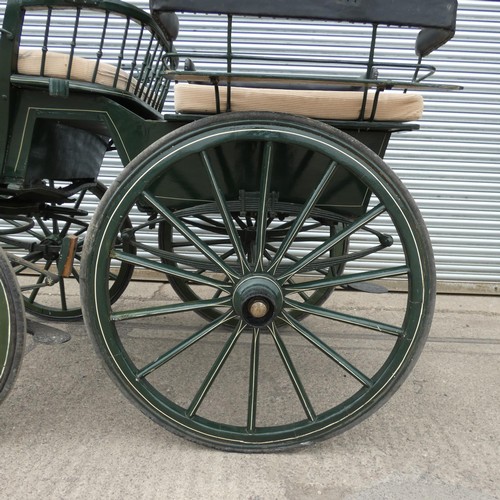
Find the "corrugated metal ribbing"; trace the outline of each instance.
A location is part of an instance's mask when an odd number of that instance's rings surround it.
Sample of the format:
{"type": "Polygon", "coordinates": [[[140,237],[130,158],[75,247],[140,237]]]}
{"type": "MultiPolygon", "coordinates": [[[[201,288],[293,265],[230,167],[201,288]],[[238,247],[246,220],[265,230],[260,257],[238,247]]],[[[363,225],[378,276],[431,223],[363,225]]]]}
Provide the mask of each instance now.
{"type": "MultiPolygon", "coordinates": [[[[500,280],[500,2],[472,0],[459,0],[459,12],[456,37],[426,59],[439,69],[431,81],[463,85],[465,90],[458,92],[424,92],[426,103],[420,131],[394,134],[385,158],[412,193],[424,216],[430,232],[437,262],[438,278],[443,281],[492,283],[492,291],[500,280]]],[[[350,24],[334,29],[326,23],[304,23],[296,21],[254,20],[244,22],[236,21],[237,27],[234,43],[243,51],[258,54],[304,55],[312,52],[318,57],[334,52],[337,58],[363,57],[367,54],[370,29],[359,30],[350,24]]],[[[226,19],[220,16],[196,16],[182,14],[181,19],[181,35],[176,48],[180,51],[205,50],[221,50],[225,42],[226,19]]],[[[377,59],[383,61],[413,62],[415,30],[399,30],[381,27],[377,59]]],[[[109,156],[102,170],[102,179],[109,184],[121,168],[117,157],[109,156]]],[[[316,65],[291,64],[273,69],[308,73],[329,72],[316,65]]],[[[246,63],[245,70],[263,72],[262,66],[246,63]]],[[[134,0],[135,5],[147,9],[148,1],[134,0]]],[[[173,102],[169,98],[165,111],[171,111],[173,102]]],[[[350,68],[351,74],[361,74],[357,68],[350,68]]],[[[6,5],[3,1],[0,6],[0,18],[6,5]]],[[[214,61],[208,67],[220,66],[221,62],[214,61]]],[[[383,76],[396,76],[386,72],[383,76]]]]}
{"type": "Polygon", "coordinates": [[[428,58],[439,70],[435,78],[443,82],[457,83],[464,86],[464,91],[451,93],[425,92],[426,106],[420,132],[395,135],[385,158],[409,188],[423,213],[431,235],[440,279],[467,281],[483,281],[500,282],[500,34],[500,2],[460,1],[456,35],[449,43],[428,58]]]}

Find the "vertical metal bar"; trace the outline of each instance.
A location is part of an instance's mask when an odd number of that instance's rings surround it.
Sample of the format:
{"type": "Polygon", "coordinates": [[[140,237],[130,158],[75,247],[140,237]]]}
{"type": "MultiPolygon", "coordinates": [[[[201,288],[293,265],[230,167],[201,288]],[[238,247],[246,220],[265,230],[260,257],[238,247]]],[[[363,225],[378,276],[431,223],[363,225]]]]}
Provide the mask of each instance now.
{"type": "MultiPolygon", "coordinates": [[[[229,13],[228,17],[227,40],[227,52],[226,57],[227,71],[228,75],[230,75],[232,70],[232,39],[233,17],[229,13]]],[[[231,80],[230,76],[229,76],[227,80],[226,108],[227,112],[231,111],[231,80]]]]}
{"type": "Polygon", "coordinates": [[[92,82],[96,81],[99,66],[103,53],[104,41],[105,41],[110,12],[106,10],[101,37],[99,47],[96,57],[96,62],[92,78],[92,82]]]}
{"type": "Polygon", "coordinates": [[[146,53],[143,60],[140,75],[139,73],[138,79],[137,86],[135,94],[139,97],[141,97],[142,92],[144,88],[144,84],[143,80],[146,79],[144,75],[148,65],[149,64],[150,54],[153,42],[153,37],[151,36],[149,40],[148,49],[147,47],[146,53]]]}
{"type": "Polygon", "coordinates": [[[152,72],[153,62],[156,57],[159,45],[157,40],[155,46],[152,56],[151,53],[151,48],[155,39],[152,35],[151,37],[150,48],[148,51],[147,57],[144,62],[145,70],[142,76],[142,81],[140,93],[139,97],[146,101],[149,91],[150,83],[146,86],[150,77],[152,72]]]}
{"type": "MultiPolygon", "coordinates": [[[[126,90],[129,91],[132,82],[134,77],[135,67],[136,69],[140,49],[142,42],[145,27],[144,24],[141,24],[141,28],[137,42],[136,48],[133,60],[132,60],[129,78],[127,83],[126,90]]],[[[134,88],[133,91],[136,92],[137,88],[134,88]]]]}
{"type": "Polygon", "coordinates": [[[127,16],[126,21],[126,25],[122,43],[120,51],[118,58],[118,62],[113,83],[113,87],[116,88],[118,81],[124,57],[125,48],[127,41],[129,32],[130,24],[130,17],[127,16]]]}
{"type": "MultiPolygon", "coordinates": [[[[377,24],[373,24],[371,42],[369,58],[367,64],[367,72],[365,78],[370,79],[373,71],[374,63],[374,58],[376,43],[376,37],[378,26],[377,24]]],[[[363,92],[363,99],[359,119],[359,120],[363,122],[365,113],[368,95],[368,90],[370,89],[366,86],[363,92]]]]}
{"type": "MultiPolygon", "coordinates": [[[[419,55],[418,61],[416,66],[414,74],[412,80],[412,82],[416,82],[418,77],[419,72],[421,68],[422,59],[422,55],[419,55]]],[[[409,89],[404,89],[404,93],[407,93],[407,90],[409,89]]]]}
{"type": "Polygon", "coordinates": [[[379,97],[381,90],[380,88],[377,88],[374,98],[372,106],[372,110],[370,116],[369,121],[374,121],[378,104],[379,97]]]}
{"type": "Polygon", "coordinates": [[[41,76],[45,76],[46,55],[48,51],[48,42],[51,22],[52,12],[52,7],[49,6],[47,10],[47,16],[45,30],[44,39],[42,49],[42,53],[40,73],[41,76]]]}
{"type": "Polygon", "coordinates": [[[70,45],[71,45],[70,53],[69,57],[67,73],[67,80],[71,79],[71,72],[75,49],[79,25],[79,21],[81,12],[81,8],[77,7],[76,11],[74,28],[72,40],[70,45]]]}
{"type": "Polygon", "coordinates": [[[164,55],[164,51],[161,45],[158,40],[158,47],[160,48],[160,52],[156,58],[156,63],[152,71],[152,75],[154,79],[148,93],[149,97],[149,104],[153,106],[159,87],[161,84],[162,79],[161,75],[165,68],[165,65],[163,61],[164,55]]]}

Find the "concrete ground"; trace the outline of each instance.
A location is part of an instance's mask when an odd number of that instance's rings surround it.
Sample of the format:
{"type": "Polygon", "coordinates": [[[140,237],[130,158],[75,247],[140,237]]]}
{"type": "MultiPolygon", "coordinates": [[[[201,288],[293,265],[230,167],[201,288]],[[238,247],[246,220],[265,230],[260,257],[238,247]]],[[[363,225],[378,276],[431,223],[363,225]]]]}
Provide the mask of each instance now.
{"type": "MultiPolygon", "coordinates": [[[[148,419],[125,399],[106,374],[88,338],[82,323],[34,323],[35,337],[29,338],[21,372],[13,391],[0,408],[0,499],[138,498],[151,499],[310,499],[318,498],[356,500],[389,499],[486,500],[500,497],[500,297],[439,295],[430,340],[409,378],[387,404],[365,421],[339,436],[297,451],[259,455],[226,453],[202,447],[172,435],[148,419]],[[42,344],[44,334],[58,336],[61,330],[71,333],[71,341],[60,344],[42,344]]],[[[368,295],[357,292],[353,296],[354,306],[361,310],[368,295]]]]}

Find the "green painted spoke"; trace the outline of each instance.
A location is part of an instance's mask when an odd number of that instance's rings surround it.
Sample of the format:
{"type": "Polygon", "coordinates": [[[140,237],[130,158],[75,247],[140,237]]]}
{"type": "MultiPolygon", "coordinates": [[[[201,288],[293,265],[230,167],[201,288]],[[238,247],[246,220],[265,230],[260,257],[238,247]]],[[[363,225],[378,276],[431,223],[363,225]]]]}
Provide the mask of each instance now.
{"type": "Polygon", "coordinates": [[[283,315],[284,320],[302,336],[348,373],[366,387],[370,388],[373,384],[370,378],[369,378],[354,366],[342,356],[335,351],[304,326],[296,320],[285,311],[284,310],[283,315]]]}
{"type": "Polygon", "coordinates": [[[148,317],[171,314],[182,312],[187,312],[215,307],[229,306],[231,302],[231,298],[229,297],[222,298],[189,302],[185,302],[161,306],[122,311],[115,312],[111,314],[110,319],[113,321],[120,321],[148,317]]]}
{"type": "Polygon", "coordinates": [[[80,281],[80,276],[78,272],[74,266],[72,266],[72,275],[79,284],[80,281]]]}
{"type": "MultiPolygon", "coordinates": [[[[27,302],[34,303],[39,291],[40,291],[40,287],[37,287],[32,290],[27,302]]],[[[45,263],[44,267],[44,271],[48,271],[54,261],[55,260],[49,260],[45,263]]],[[[38,278],[35,286],[37,285],[41,285],[46,277],[42,274],[40,274],[39,278],[38,278]]]]}
{"type": "Polygon", "coordinates": [[[301,212],[296,218],[292,226],[283,240],[269,268],[269,272],[274,273],[285,254],[289,249],[292,244],[299,233],[303,225],[316,205],[316,204],[324,190],[328,184],[336,168],[337,164],[336,162],[332,161],[318,185],[307,202],[303,207],[301,212]]]}
{"type": "MultiPolygon", "coordinates": [[[[301,259],[287,252],[284,256],[286,258],[292,261],[293,262],[297,262],[301,259]]],[[[315,271],[322,275],[326,276],[328,275],[328,271],[323,270],[325,269],[319,268],[321,269],[315,269],[315,271]]],[[[272,245],[266,245],[266,247],[270,249],[271,249],[275,254],[277,250],[276,248],[271,246],[272,245]]],[[[324,266],[322,267],[326,267],[328,266],[324,266]]]]}
{"type": "Polygon", "coordinates": [[[42,284],[44,280],[44,276],[42,273],[37,280],[36,284],[34,285],[35,287],[30,294],[30,295],[27,299],[29,303],[34,303],[34,301],[35,301],[39,291],[40,291],[40,287],[39,286],[37,286],[42,284]]]}
{"type": "MultiPolygon", "coordinates": [[[[73,209],[77,210],[81,204],[85,195],[87,191],[87,189],[82,189],[84,190],[80,191],[79,195],[73,207],[73,209]]],[[[67,236],[66,235],[70,228],[73,221],[72,220],[68,220],[61,230],[61,237],[67,236]]]]}
{"type": "Polygon", "coordinates": [[[278,279],[281,283],[285,282],[288,278],[299,272],[310,263],[315,260],[328,251],[340,242],[345,239],[377,217],[386,210],[384,204],[379,204],[354,221],[333,237],[299,260],[296,264],[292,266],[284,273],[278,279]]]}
{"type": "Polygon", "coordinates": [[[196,248],[206,257],[213,262],[230,277],[232,281],[236,281],[238,277],[237,273],[232,269],[208,246],[183,222],[172,213],[168,208],[164,207],[154,199],[154,197],[145,192],[143,194],[144,199],[156,210],[172,224],[184,237],[191,241],[196,248]]]}
{"type": "Polygon", "coordinates": [[[207,223],[218,228],[223,229],[225,228],[225,225],[222,223],[206,216],[200,214],[196,216],[196,217],[202,221],[207,223]]]}
{"type": "Polygon", "coordinates": [[[292,308],[316,316],[327,318],[332,320],[359,326],[387,334],[400,337],[403,335],[403,328],[387,324],[377,321],[346,314],[332,311],[324,308],[304,303],[300,303],[291,299],[285,299],[286,304],[292,308]]]}
{"type": "MultiPolygon", "coordinates": [[[[213,293],[212,299],[215,299],[221,296],[222,291],[221,289],[217,289],[214,294],[213,293]]],[[[228,277],[227,276],[224,278],[224,282],[229,284],[230,282],[228,277]]]]}
{"type": "Polygon", "coordinates": [[[240,227],[241,229],[245,230],[247,227],[243,222],[239,216],[233,216],[233,217],[236,222],[240,227]]]}
{"type": "Polygon", "coordinates": [[[73,235],[78,237],[85,233],[87,230],[89,225],[88,224],[84,224],[84,227],[83,227],[77,231],[75,231],[74,230],[73,235]]]}
{"type": "Polygon", "coordinates": [[[253,332],[250,365],[249,388],[247,422],[247,432],[254,432],[256,427],[257,396],[258,382],[259,351],[260,329],[254,327],[253,332]]]}
{"type": "MultiPolygon", "coordinates": [[[[304,302],[308,302],[309,298],[309,296],[300,288],[298,290],[294,290],[293,288],[293,291],[297,291],[299,295],[304,301],[304,302]]],[[[294,280],[293,279],[289,279],[289,283],[291,283],[291,285],[299,286],[301,285],[296,285],[294,280]]],[[[288,288],[285,289],[288,291],[288,288]]]]}
{"type": "Polygon", "coordinates": [[[182,270],[175,266],[150,260],[145,258],[117,250],[113,250],[111,253],[111,258],[134,265],[139,266],[165,274],[176,276],[184,279],[190,281],[221,289],[224,291],[229,291],[230,285],[218,280],[213,279],[196,273],[182,270]]]}
{"type": "Polygon", "coordinates": [[[46,237],[51,236],[52,232],[50,231],[45,223],[40,216],[36,216],[35,218],[38,224],[46,237]]]}
{"type": "MultiPolygon", "coordinates": [[[[57,219],[54,216],[52,219],[52,233],[55,235],[59,235],[60,231],[59,223],[57,219]]],[[[54,206],[54,204],[51,205],[54,206]]]]}
{"type": "Polygon", "coordinates": [[[268,217],[267,217],[269,201],[269,195],[273,155],[273,143],[267,142],[264,148],[263,154],[262,169],[260,185],[260,200],[256,226],[255,259],[255,268],[256,272],[262,272],[264,269],[264,252],[266,241],[266,232],[268,224],[268,217]]]}
{"type": "Polygon", "coordinates": [[[285,293],[313,291],[323,288],[328,288],[347,284],[351,284],[371,280],[397,276],[409,273],[410,269],[407,265],[374,271],[370,271],[346,275],[324,279],[299,283],[295,283],[289,278],[289,285],[285,285],[284,288],[285,293]]]}
{"type": "MultiPolygon", "coordinates": [[[[207,239],[203,240],[205,244],[210,246],[221,245],[227,245],[233,243],[227,238],[219,238],[217,239],[207,239]]],[[[183,241],[185,242],[177,242],[172,244],[172,248],[181,248],[190,247],[192,246],[192,242],[188,241],[183,241]]]]}
{"type": "MultiPolygon", "coordinates": [[[[225,259],[234,254],[235,252],[234,248],[232,248],[220,256],[222,257],[221,258],[225,259]]],[[[196,272],[197,274],[201,274],[209,270],[210,269],[203,268],[199,268],[201,269],[197,269],[196,272]]],[[[230,283],[230,281],[229,277],[225,276],[223,281],[225,282],[223,283],[230,283]]]]}
{"type": "Polygon", "coordinates": [[[186,412],[189,417],[194,416],[205,397],[226,361],[245,326],[241,320],[227,341],[224,346],[196,394],[186,412]]]}
{"type": "Polygon", "coordinates": [[[65,288],[64,278],[59,279],[59,292],[61,304],[61,310],[66,311],[68,310],[66,299],[66,295],[65,288]]]}
{"type": "Polygon", "coordinates": [[[241,240],[234,225],[232,216],[229,210],[223,193],[218,184],[209,159],[207,154],[204,150],[200,155],[209,177],[215,197],[216,202],[219,209],[227,231],[227,233],[236,252],[243,273],[248,272],[249,268],[241,240]]]}
{"type": "Polygon", "coordinates": [[[272,335],[277,348],[284,365],[291,381],[308,419],[312,421],[316,420],[316,415],[311,402],[307,394],[296,369],[283,341],[274,323],[273,323],[269,329],[272,335]]]}
{"type": "Polygon", "coordinates": [[[182,352],[196,343],[209,334],[221,325],[235,317],[233,312],[229,311],[225,315],[221,316],[185,340],[181,342],[176,346],[160,356],[153,362],[147,365],[137,372],[136,377],[136,381],[147,376],[182,352]]]}
{"type": "Polygon", "coordinates": [[[114,273],[110,271],[108,274],[110,280],[114,281],[118,278],[118,274],[114,273]]]}

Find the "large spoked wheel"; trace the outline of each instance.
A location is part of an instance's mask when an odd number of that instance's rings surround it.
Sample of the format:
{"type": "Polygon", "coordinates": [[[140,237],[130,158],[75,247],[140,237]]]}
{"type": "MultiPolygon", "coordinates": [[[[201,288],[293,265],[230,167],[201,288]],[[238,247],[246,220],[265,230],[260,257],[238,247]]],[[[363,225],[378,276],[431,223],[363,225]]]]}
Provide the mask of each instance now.
{"type": "MultiPolygon", "coordinates": [[[[46,319],[66,321],[79,319],[82,315],[79,293],[79,285],[81,254],[86,233],[92,215],[106,191],[106,187],[99,182],[89,187],[84,188],[76,195],[71,205],[47,204],[33,219],[33,224],[27,231],[15,234],[9,237],[4,247],[24,260],[14,260],[14,268],[22,289],[26,310],[35,315],[46,319]],[[65,278],[60,270],[63,266],[61,260],[65,259],[64,247],[69,238],[76,237],[76,249],[69,273],[65,278]]],[[[123,264],[118,267],[110,270],[110,295],[112,303],[124,292],[133,272],[133,265],[123,264]]],[[[16,227],[22,229],[23,222],[11,221],[16,227]]],[[[122,244],[117,238],[117,245],[122,244]]],[[[125,225],[130,223],[125,220],[125,225]]]]}
{"type": "Polygon", "coordinates": [[[271,113],[236,113],[200,120],[164,137],[132,162],[115,182],[90,227],[84,253],[82,276],[82,301],[86,323],[111,375],[127,396],[150,417],[174,432],[202,444],[235,451],[268,451],[305,444],[345,430],[378,408],[398,387],[416,359],[428,335],[434,304],[434,271],[431,246],[419,211],[404,186],[378,156],[353,139],[331,127],[307,119],[271,113]],[[132,297],[137,286],[136,301],[123,297],[112,306],[106,291],[110,263],[116,260],[136,266],[146,276],[163,282],[141,307],[136,303],[145,289],[138,281],[130,283],[126,296],[132,297]],[[356,300],[354,293],[340,290],[326,297],[333,288],[373,280],[399,292],[377,295],[377,301],[356,300]],[[122,220],[138,209],[141,215],[122,236],[137,241],[138,255],[112,248],[122,220]],[[158,244],[158,227],[172,227],[172,245],[158,244]],[[165,279],[174,276],[185,288],[179,299],[178,289],[165,279]],[[206,231],[200,221],[218,229],[206,231]],[[254,234],[248,232],[247,215],[254,234]]]}
{"type": "Polygon", "coordinates": [[[13,384],[21,362],[25,336],[26,326],[22,296],[10,263],[4,251],[0,247],[0,404],[7,395],[13,384]]]}

